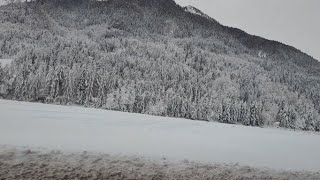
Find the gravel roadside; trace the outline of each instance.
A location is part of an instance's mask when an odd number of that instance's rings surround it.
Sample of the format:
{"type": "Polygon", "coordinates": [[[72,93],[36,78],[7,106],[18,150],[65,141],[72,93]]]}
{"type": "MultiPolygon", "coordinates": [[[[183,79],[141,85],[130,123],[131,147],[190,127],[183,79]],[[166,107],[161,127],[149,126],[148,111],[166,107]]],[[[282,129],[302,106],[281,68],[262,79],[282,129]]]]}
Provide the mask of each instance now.
{"type": "Polygon", "coordinates": [[[263,169],[257,169],[249,167],[236,165],[216,164],[202,164],[188,161],[176,162],[169,161],[165,159],[159,160],[153,160],[135,157],[114,156],[84,152],[80,153],[67,153],[56,151],[22,148],[17,148],[0,146],[0,179],[90,179],[112,179],[117,180],[132,179],[147,180],[151,179],[155,180],[166,179],[179,179],[183,180],[187,179],[198,180],[196,179],[231,180],[242,180],[273,179],[280,180],[290,179],[307,180],[311,179],[320,180],[320,173],[310,172],[300,172],[278,171],[263,169]]]}

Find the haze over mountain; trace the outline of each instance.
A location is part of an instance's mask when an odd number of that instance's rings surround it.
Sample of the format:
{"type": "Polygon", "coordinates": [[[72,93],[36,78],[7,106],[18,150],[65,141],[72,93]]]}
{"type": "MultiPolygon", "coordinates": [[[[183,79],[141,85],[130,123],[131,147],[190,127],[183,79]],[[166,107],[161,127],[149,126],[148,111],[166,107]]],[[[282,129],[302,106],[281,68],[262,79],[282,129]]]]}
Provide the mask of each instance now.
{"type": "Polygon", "coordinates": [[[3,98],[30,101],[38,101],[61,104],[76,104],[113,110],[192,119],[255,126],[270,126],[275,124],[287,128],[320,131],[320,63],[310,56],[294,48],[281,43],[250,35],[236,28],[225,27],[196,8],[190,7],[184,8],[178,5],[172,0],[116,0],[100,1],[78,0],[40,0],[26,3],[15,3],[0,7],[0,59],[15,59],[12,65],[0,69],[0,94],[3,98]]]}

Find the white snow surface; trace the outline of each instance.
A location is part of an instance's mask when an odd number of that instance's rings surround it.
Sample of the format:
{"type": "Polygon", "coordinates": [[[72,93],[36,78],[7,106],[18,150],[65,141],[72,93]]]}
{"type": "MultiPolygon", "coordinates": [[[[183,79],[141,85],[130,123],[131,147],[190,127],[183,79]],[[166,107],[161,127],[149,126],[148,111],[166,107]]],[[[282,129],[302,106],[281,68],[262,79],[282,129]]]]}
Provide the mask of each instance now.
{"type": "Polygon", "coordinates": [[[185,11],[189,12],[193,14],[199,15],[208,19],[212,19],[210,17],[194,7],[190,5],[186,6],[185,7],[185,11]]]}
{"type": "Polygon", "coordinates": [[[188,12],[202,16],[202,14],[196,11],[193,6],[188,5],[188,6],[185,7],[187,12],[188,12]]]}
{"type": "Polygon", "coordinates": [[[10,63],[14,60],[10,59],[0,59],[0,65],[2,65],[2,67],[3,67],[7,65],[12,64],[10,63]]]}
{"type": "Polygon", "coordinates": [[[183,119],[160,117],[139,114],[135,114],[71,106],[63,106],[34,103],[0,100],[0,145],[23,146],[68,151],[86,151],[122,155],[134,155],[153,158],[160,158],[165,157],[172,160],[188,160],[206,163],[238,163],[260,168],[265,167],[280,170],[297,170],[320,171],[320,135],[315,133],[297,132],[278,129],[249,127],[216,123],[212,123],[183,119]]]}

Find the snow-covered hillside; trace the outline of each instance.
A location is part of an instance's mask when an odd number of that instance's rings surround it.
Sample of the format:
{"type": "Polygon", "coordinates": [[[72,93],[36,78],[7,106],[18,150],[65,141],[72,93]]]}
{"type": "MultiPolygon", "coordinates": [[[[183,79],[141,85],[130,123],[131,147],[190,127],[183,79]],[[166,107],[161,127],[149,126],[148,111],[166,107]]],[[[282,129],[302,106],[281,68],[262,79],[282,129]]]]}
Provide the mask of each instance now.
{"type": "Polygon", "coordinates": [[[208,163],[240,163],[240,165],[248,165],[256,167],[267,167],[275,169],[294,170],[303,170],[320,171],[319,155],[320,149],[320,134],[298,132],[276,129],[268,129],[194,121],[183,119],[168,118],[101,110],[88,108],[62,106],[0,100],[0,144],[17,146],[40,147],[70,151],[88,151],[127,155],[138,155],[156,158],[166,157],[173,160],[193,160],[208,163]]]}
{"type": "Polygon", "coordinates": [[[212,19],[211,17],[204,13],[200,10],[190,5],[186,6],[184,8],[185,11],[190,13],[198,15],[204,17],[208,19],[212,19]]]}

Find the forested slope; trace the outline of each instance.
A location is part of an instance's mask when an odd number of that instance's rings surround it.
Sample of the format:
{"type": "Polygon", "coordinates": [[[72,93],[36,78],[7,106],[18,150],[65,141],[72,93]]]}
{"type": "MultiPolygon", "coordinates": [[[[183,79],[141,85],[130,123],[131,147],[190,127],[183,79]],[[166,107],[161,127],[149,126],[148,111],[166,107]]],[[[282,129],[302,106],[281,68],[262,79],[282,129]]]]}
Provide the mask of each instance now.
{"type": "Polygon", "coordinates": [[[318,61],[294,48],[280,43],[249,35],[240,30],[223,26],[214,20],[187,12],[172,0],[110,0],[106,1],[72,0],[43,0],[24,3],[16,3],[0,7],[0,59],[16,59],[10,67],[0,67],[0,96],[9,99],[64,104],[76,104],[114,110],[193,119],[254,126],[268,126],[278,122],[281,127],[306,130],[320,130],[320,65],[318,61]]]}

